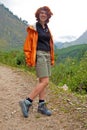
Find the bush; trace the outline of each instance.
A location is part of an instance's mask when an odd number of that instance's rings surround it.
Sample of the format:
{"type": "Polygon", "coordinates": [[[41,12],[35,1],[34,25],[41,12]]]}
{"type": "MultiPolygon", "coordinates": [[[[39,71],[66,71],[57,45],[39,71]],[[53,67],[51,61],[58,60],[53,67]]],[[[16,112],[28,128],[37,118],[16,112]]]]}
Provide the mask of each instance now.
{"type": "Polygon", "coordinates": [[[87,52],[86,52],[83,58],[82,58],[78,67],[78,69],[75,73],[70,82],[71,90],[74,91],[82,93],[87,93],[87,52]]]}
{"type": "Polygon", "coordinates": [[[16,56],[14,60],[15,60],[15,65],[25,65],[25,57],[23,52],[19,52],[16,56]]]}
{"type": "Polygon", "coordinates": [[[84,94],[82,93],[87,93],[87,52],[86,52],[82,59],[81,58],[80,62],[77,61],[70,58],[67,58],[65,62],[63,63],[61,63],[55,66],[52,70],[52,74],[51,78],[52,82],[53,82],[58,86],[60,86],[60,84],[62,85],[67,84],[70,89],[75,92],[81,93],[84,94]]]}

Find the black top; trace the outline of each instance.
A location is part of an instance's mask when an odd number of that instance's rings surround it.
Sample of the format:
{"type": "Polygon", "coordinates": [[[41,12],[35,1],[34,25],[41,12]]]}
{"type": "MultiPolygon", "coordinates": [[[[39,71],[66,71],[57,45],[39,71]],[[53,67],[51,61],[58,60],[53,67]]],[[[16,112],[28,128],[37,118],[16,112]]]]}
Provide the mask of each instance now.
{"type": "Polygon", "coordinates": [[[50,36],[51,38],[50,34],[47,24],[45,24],[45,28],[43,28],[41,24],[38,22],[36,23],[36,27],[38,34],[38,41],[37,50],[46,51],[50,51],[50,36]]]}

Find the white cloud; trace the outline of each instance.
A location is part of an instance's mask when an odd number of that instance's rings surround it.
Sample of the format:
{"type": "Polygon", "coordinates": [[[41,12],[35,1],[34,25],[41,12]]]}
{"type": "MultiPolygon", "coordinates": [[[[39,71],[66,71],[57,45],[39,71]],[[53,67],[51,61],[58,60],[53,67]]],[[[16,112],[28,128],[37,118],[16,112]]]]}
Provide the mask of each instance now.
{"type": "Polygon", "coordinates": [[[15,0],[0,0],[5,6],[9,8],[12,12],[23,19],[28,21],[29,24],[33,24],[35,21],[34,12],[35,14],[36,9],[42,6],[46,5],[50,7],[53,13],[54,14],[50,20],[49,26],[52,32],[55,39],[57,39],[62,36],[66,36],[69,35],[79,37],[86,29],[87,31],[87,8],[86,6],[87,0],[21,0],[23,1],[15,0]]]}

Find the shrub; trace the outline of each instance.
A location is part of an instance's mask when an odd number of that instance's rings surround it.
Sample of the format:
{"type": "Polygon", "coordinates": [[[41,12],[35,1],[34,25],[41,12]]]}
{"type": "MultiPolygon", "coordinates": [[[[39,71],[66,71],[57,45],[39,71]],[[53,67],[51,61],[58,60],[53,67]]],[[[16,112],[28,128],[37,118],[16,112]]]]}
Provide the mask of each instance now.
{"type": "Polygon", "coordinates": [[[82,93],[87,93],[87,52],[86,52],[83,58],[82,58],[78,67],[78,69],[75,73],[70,82],[71,90],[74,91],[82,93]]]}

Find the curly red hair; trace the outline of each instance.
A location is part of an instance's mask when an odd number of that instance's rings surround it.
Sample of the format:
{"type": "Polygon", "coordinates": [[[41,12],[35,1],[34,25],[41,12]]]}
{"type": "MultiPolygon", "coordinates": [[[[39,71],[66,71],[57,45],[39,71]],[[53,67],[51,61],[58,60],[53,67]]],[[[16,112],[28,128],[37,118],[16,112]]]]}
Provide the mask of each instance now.
{"type": "Polygon", "coordinates": [[[49,21],[49,20],[53,14],[48,6],[45,6],[38,8],[36,12],[35,13],[36,20],[39,21],[39,15],[42,10],[46,11],[48,17],[46,23],[50,22],[49,21]]]}

